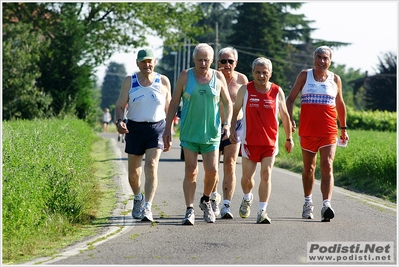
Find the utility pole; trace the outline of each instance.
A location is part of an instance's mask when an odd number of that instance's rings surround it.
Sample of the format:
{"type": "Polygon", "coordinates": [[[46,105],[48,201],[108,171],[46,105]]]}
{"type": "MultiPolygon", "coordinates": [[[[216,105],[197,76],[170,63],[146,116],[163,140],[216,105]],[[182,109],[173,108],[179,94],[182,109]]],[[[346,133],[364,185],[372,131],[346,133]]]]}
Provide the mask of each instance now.
{"type": "Polygon", "coordinates": [[[191,39],[189,39],[188,42],[188,46],[187,61],[187,69],[190,68],[191,51],[191,39]]]}
{"type": "Polygon", "coordinates": [[[217,56],[217,54],[219,50],[218,49],[219,45],[218,30],[218,22],[215,23],[215,29],[216,27],[215,32],[216,36],[215,41],[215,59],[217,56]]]}
{"type": "MultiPolygon", "coordinates": [[[[180,75],[181,69],[180,71],[181,64],[182,50],[181,52],[182,48],[181,50],[181,45],[179,45],[178,58],[178,72],[180,75]]],[[[184,69],[184,66],[183,67],[184,69]]]]}
{"type": "Polygon", "coordinates": [[[186,37],[184,37],[183,50],[182,58],[183,60],[182,64],[183,68],[184,69],[185,69],[186,63],[186,56],[187,50],[186,41],[186,37]]]}
{"type": "Polygon", "coordinates": [[[174,51],[170,52],[170,54],[174,56],[174,76],[173,81],[172,94],[176,83],[177,75],[177,57],[178,53],[174,51]]]}

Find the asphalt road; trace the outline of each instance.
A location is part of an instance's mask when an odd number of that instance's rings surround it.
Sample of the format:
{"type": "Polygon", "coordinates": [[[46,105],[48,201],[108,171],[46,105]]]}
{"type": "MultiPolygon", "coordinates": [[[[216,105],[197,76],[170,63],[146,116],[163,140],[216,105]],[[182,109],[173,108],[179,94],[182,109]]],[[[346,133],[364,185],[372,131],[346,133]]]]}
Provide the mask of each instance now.
{"type": "MultiPolygon", "coordinates": [[[[308,263],[307,250],[307,242],[393,242],[395,247],[394,260],[389,264],[396,264],[397,238],[397,219],[396,204],[385,202],[379,199],[355,193],[335,187],[332,204],[337,216],[330,222],[320,222],[321,201],[320,184],[316,181],[313,196],[315,207],[315,220],[306,220],[301,218],[303,201],[302,184],[300,175],[275,167],[272,176],[272,192],[267,211],[272,221],[271,225],[255,224],[258,205],[259,165],[257,170],[253,204],[251,208],[251,214],[246,220],[239,217],[238,210],[243,195],[240,184],[241,172],[240,159],[237,165],[237,185],[232,203],[233,220],[225,220],[218,218],[215,223],[207,223],[203,221],[203,214],[198,206],[203,187],[203,171],[201,157],[199,155],[199,173],[197,184],[195,210],[196,218],[194,226],[180,225],[185,213],[185,205],[182,187],[184,172],[184,162],[180,160],[179,140],[174,140],[172,150],[162,154],[159,166],[159,183],[153,204],[153,213],[156,223],[142,222],[131,218],[132,201],[128,200],[132,193],[127,180],[127,156],[124,152],[124,144],[117,141],[115,133],[101,134],[105,138],[110,138],[114,147],[115,157],[108,159],[115,162],[117,175],[115,182],[119,188],[119,204],[107,225],[98,225],[102,230],[100,235],[83,241],[67,248],[58,256],[51,258],[43,258],[24,264],[78,265],[261,265],[292,264],[299,265],[308,263]]],[[[219,192],[223,192],[219,183],[219,192]]]]}

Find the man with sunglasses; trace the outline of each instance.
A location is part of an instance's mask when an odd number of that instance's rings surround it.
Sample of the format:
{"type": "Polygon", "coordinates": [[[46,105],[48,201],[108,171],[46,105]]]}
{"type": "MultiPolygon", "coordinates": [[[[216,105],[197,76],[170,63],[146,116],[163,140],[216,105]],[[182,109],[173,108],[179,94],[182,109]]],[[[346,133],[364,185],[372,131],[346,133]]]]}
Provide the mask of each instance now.
{"type": "MultiPolygon", "coordinates": [[[[219,177],[218,176],[210,198],[215,217],[221,215],[221,218],[226,219],[233,219],[233,215],[230,210],[231,201],[235,190],[236,182],[236,174],[235,176],[236,163],[240,148],[240,139],[237,144],[232,144],[229,139],[225,140],[221,140],[219,148],[219,157],[223,154],[223,202],[221,210],[219,209],[218,205],[221,199],[221,195],[217,192],[219,177]]],[[[218,70],[222,72],[226,80],[231,100],[234,104],[239,88],[248,83],[248,78],[242,73],[235,71],[238,61],[238,53],[236,49],[232,47],[224,47],[218,53],[218,70]]],[[[242,121],[243,113],[240,111],[237,118],[236,131],[239,136],[242,130],[242,121]]],[[[225,121],[223,111],[221,108],[221,115],[222,121],[225,121]]],[[[224,135],[222,135],[222,139],[223,139],[224,135]]]]}

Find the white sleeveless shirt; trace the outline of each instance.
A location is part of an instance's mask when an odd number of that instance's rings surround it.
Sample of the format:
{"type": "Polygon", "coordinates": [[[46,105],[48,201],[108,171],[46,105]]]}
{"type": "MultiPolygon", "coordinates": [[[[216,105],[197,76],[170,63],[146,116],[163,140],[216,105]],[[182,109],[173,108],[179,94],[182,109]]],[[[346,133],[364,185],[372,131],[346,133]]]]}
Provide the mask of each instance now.
{"type": "Polygon", "coordinates": [[[165,103],[166,101],[165,96],[162,92],[161,87],[161,75],[158,73],[156,73],[154,81],[150,86],[145,87],[140,84],[136,73],[131,76],[131,88],[129,91],[129,97],[128,106],[127,119],[137,122],[157,122],[162,120],[166,118],[165,107],[165,103]]]}

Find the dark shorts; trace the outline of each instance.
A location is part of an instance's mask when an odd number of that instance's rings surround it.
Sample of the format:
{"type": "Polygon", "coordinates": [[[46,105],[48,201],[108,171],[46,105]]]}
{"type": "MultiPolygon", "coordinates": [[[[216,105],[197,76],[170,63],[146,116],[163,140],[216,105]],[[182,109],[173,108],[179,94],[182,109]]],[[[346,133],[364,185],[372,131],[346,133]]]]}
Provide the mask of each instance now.
{"type": "Polygon", "coordinates": [[[158,122],[135,122],[131,120],[128,120],[127,125],[129,132],[125,136],[126,145],[125,150],[126,154],[143,155],[147,149],[154,148],[164,149],[164,145],[162,136],[164,132],[166,121],[162,120],[158,122]]]}
{"type": "MultiPolygon", "coordinates": [[[[240,120],[238,120],[236,124],[236,130],[235,128],[237,135],[237,143],[240,143],[241,141],[241,135],[243,130],[242,127],[242,119],[240,120]]],[[[223,151],[225,147],[231,144],[230,139],[225,139],[227,140],[222,141],[223,136],[224,138],[224,133],[223,135],[222,133],[221,140],[219,148],[219,151],[223,151]]]]}

